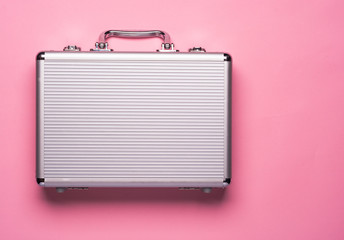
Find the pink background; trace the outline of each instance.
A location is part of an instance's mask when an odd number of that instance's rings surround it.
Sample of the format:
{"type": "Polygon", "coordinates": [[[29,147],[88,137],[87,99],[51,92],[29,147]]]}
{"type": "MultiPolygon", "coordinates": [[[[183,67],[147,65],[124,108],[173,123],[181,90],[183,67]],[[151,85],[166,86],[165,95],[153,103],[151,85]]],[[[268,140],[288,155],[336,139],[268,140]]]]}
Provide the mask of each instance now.
{"type": "MultiPolygon", "coordinates": [[[[102,1],[43,1],[12,1],[0,1],[0,43],[1,48],[0,115],[0,239],[174,239],[265,239],[344,239],[344,110],[344,64],[344,2],[339,0],[292,1],[288,0],[197,1],[178,0],[168,1],[102,1]],[[94,189],[85,192],[73,191],[58,195],[53,189],[44,190],[35,183],[35,54],[41,50],[60,50],[67,44],[79,44],[85,51],[92,47],[100,32],[110,29],[161,29],[170,33],[177,48],[184,51],[193,46],[203,46],[209,51],[228,51],[233,57],[233,181],[226,191],[216,190],[210,196],[197,191],[181,191],[170,189],[94,189]]],[[[155,50],[160,44],[159,39],[143,40],[112,39],[110,43],[112,48],[119,50],[155,50]]]]}

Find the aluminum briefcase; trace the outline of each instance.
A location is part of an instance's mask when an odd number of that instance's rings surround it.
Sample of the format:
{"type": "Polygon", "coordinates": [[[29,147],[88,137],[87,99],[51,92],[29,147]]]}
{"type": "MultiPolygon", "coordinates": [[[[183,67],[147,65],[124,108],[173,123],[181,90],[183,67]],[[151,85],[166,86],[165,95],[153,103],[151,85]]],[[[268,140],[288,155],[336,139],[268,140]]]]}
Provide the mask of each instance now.
{"type": "Polygon", "coordinates": [[[201,48],[191,48],[187,53],[176,50],[167,33],[159,30],[145,31],[128,31],[110,30],[102,33],[93,50],[83,52],[78,46],[68,46],[62,51],[44,51],[37,54],[37,143],[36,176],[38,184],[45,187],[54,187],[61,192],[69,188],[108,187],[173,187],[185,189],[201,189],[207,193],[213,188],[224,188],[230,183],[231,177],[231,57],[226,53],[210,53],[201,48]],[[107,41],[110,37],[133,38],[159,37],[163,40],[162,47],[155,52],[122,52],[110,50],[107,41]]]}

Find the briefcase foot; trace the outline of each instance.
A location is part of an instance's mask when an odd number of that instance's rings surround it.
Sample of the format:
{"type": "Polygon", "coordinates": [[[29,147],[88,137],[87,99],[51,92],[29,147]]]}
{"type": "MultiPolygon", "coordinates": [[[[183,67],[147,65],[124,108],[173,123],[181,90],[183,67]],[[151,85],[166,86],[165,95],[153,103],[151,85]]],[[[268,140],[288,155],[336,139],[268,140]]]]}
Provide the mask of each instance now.
{"type": "Polygon", "coordinates": [[[56,190],[58,193],[62,193],[66,191],[68,189],[64,187],[57,187],[56,190]]]}
{"type": "Polygon", "coordinates": [[[213,188],[202,188],[201,190],[205,193],[211,193],[212,189],[213,188]]]}

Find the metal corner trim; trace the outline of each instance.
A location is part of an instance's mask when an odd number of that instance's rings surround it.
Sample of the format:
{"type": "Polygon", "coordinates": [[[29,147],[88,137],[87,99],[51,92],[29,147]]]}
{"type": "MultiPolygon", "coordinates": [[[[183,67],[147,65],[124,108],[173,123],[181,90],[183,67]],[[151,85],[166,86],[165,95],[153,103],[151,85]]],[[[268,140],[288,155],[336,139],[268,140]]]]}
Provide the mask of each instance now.
{"type": "Polygon", "coordinates": [[[45,52],[39,52],[36,57],[36,60],[45,60],[45,52]]]}
{"type": "Polygon", "coordinates": [[[229,54],[225,53],[224,54],[224,61],[228,61],[231,62],[232,60],[232,58],[229,54]]]}

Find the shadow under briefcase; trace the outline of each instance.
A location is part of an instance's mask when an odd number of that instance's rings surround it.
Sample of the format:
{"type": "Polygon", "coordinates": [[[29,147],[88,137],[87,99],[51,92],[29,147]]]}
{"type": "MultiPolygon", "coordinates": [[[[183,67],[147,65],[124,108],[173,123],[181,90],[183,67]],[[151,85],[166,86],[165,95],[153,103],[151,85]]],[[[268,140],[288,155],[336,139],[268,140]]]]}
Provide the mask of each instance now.
{"type": "Polygon", "coordinates": [[[176,50],[167,33],[162,31],[126,31],[110,30],[102,33],[94,49],[82,52],[78,46],[68,46],[62,51],[44,51],[37,54],[37,162],[36,175],[38,184],[45,187],[56,187],[59,192],[69,188],[108,187],[156,187],[199,188],[207,192],[214,188],[223,188],[228,185],[231,178],[231,57],[225,53],[210,53],[201,48],[191,48],[188,53],[176,50]],[[134,38],[159,37],[163,40],[162,48],[154,52],[121,52],[110,50],[106,41],[109,37],[134,38]]]}

